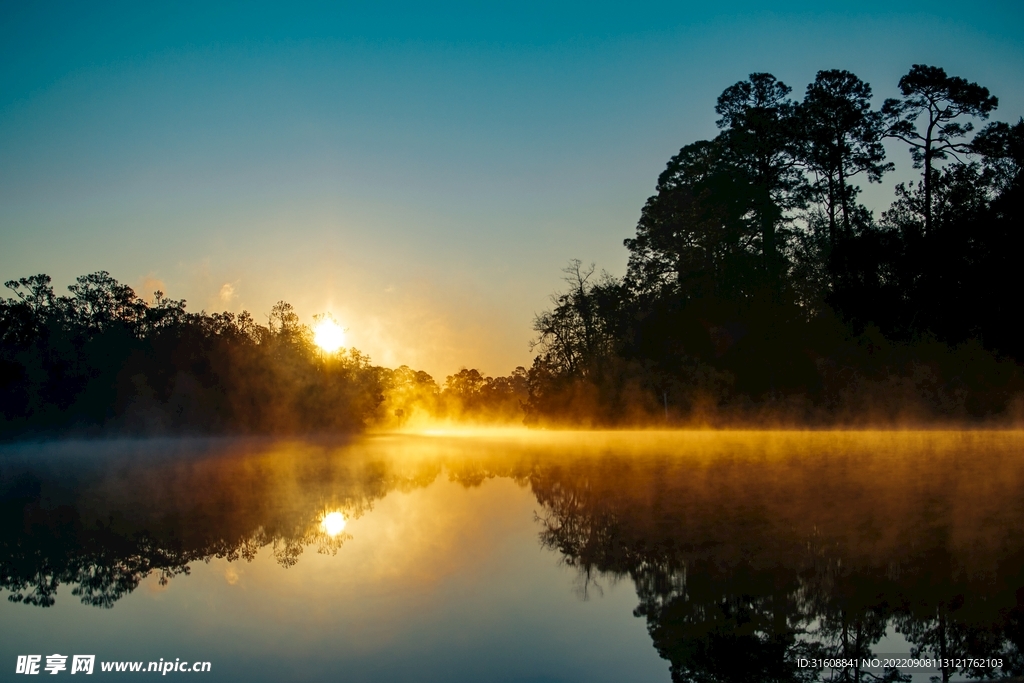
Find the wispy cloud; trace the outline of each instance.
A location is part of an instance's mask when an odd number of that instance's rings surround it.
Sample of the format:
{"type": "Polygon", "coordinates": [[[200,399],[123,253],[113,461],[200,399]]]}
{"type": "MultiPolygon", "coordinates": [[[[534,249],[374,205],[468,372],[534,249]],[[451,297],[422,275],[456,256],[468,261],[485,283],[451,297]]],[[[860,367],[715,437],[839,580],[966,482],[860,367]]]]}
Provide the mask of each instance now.
{"type": "Polygon", "coordinates": [[[161,279],[152,274],[143,277],[139,286],[136,291],[142,298],[148,301],[153,301],[155,292],[160,292],[167,293],[167,288],[165,282],[161,279]]]}

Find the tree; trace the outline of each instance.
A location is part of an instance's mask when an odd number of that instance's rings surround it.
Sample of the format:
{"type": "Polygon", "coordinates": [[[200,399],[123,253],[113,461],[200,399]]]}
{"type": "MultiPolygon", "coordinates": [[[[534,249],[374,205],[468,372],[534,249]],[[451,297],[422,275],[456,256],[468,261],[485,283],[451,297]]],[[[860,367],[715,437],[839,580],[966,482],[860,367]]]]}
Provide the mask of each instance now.
{"type": "Polygon", "coordinates": [[[924,230],[926,235],[931,231],[933,218],[932,195],[936,162],[972,151],[969,144],[963,138],[974,129],[971,122],[962,123],[957,120],[966,115],[984,119],[998,106],[998,99],[990,94],[988,89],[959,77],[949,77],[942,68],[916,64],[898,81],[903,99],[886,99],[881,111],[888,121],[887,135],[901,140],[909,145],[915,168],[923,168],[924,202],[923,206],[924,230]]]}
{"type": "Polygon", "coordinates": [[[818,71],[815,81],[807,87],[805,98],[799,109],[805,160],[809,167],[818,177],[816,187],[825,198],[830,247],[835,248],[837,240],[837,204],[841,213],[843,233],[848,238],[852,233],[852,203],[859,189],[850,184],[850,179],[859,174],[865,174],[870,182],[880,182],[882,175],[893,168],[893,163],[884,163],[885,152],[881,143],[884,131],[881,113],[870,109],[871,87],[846,70],[818,71]]]}
{"type": "Polygon", "coordinates": [[[21,302],[25,304],[34,315],[41,316],[51,307],[55,304],[56,298],[51,283],[50,276],[43,274],[33,276],[5,282],[5,286],[13,291],[21,302]]]}
{"type": "Polygon", "coordinates": [[[270,315],[268,317],[268,327],[272,333],[278,334],[284,336],[291,336],[298,335],[301,331],[301,326],[298,315],[295,313],[294,308],[290,303],[283,301],[279,301],[272,307],[270,315]]]}
{"type": "Polygon", "coordinates": [[[981,162],[993,178],[989,190],[995,193],[988,212],[973,228],[974,237],[979,243],[983,265],[980,271],[984,276],[977,289],[984,290],[978,300],[977,315],[986,321],[985,344],[1024,362],[1024,340],[1018,330],[1020,278],[1019,273],[1019,259],[1024,246],[1024,118],[1012,125],[1000,122],[991,123],[972,140],[972,150],[981,156],[981,162]]]}
{"type": "Polygon", "coordinates": [[[715,110],[721,117],[716,123],[723,131],[723,141],[727,149],[730,162],[745,173],[753,191],[751,212],[760,230],[760,244],[763,268],[773,289],[777,290],[784,270],[778,231],[787,211],[801,205],[804,181],[797,164],[797,152],[795,144],[795,105],[787,98],[792,89],[768,73],[752,73],[747,81],[741,81],[726,89],[718,98],[715,110]]]}
{"type": "Polygon", "coordinates": [[[1011,125],[1004,122],[993,122],[980,131],[971,142],[971,152],[982,156],[984,162],[992,171],[996,180],[996,189],[1005,193],[1013,190],[1015,185],[1019,187],[1024,169],[1024,118],[1020,118],[1017,124],[1011,125]]]}
{"type": "Polygon", "coordinates": [[[169,430],[267,432],[313,429],[358,430],[382,402],[380,368],[371,367],[367,358],[352,348],[326,368],[317,361],[311,335],[290,305],[282,301],[273,307],[268,328],[257,324],[248,313],[187,313],[184,300],[172,300],[157,291],[151,304],[103,271],[80,277],[69,288],[71,296],[55,296],[49,276],[40,275],[7,282],[17,298],[0,299],[0,436],[38,431],[114,429],[135,432],[165,432],[169,430]]]}
{"type": "Polygon", "coordinates": [[[476,369],[462,368],[457,374],[447,376],[444,386],[444,392],[451,395],[463,403],[471,403],[478,398],[484,388],[493,379],[484,376],[476,369]]]}
{"type": "Polygon", "coordinates": [[[641,213],[634,238],[625,240],[624,244],[630,252],[627,280],[633,290],[641,293],[676,294],[684,298],[717,297],[741,298],[751,290],[750,273],[756,271],[753,244],[759,237],[759,226],[748,218],[754,206],[754,193],[744,174],[729,163],[726,148],[721,137],[712,141],[699,141],[683,148],[669,161],[656,186],[657,194],[649,198],[641,213]]]}
{"type": "Polygon", "coordinates": [[[607,299],[610,291],[616,284],[607,276],[596,283],[591,281],[596,267],[584,268],[579,260],[574,259],[564,270],[564,281],[571,286],[569,292],[554,294],[551,299],[556,308],[535,316],[533,328],[539,334],[531,347],[541,349],[540,356],[559,374],[565,376],[586,376],[600,369],[601,362],[612,354],[613,336],[609,328],[607,299]]]}
{"type": "Polygon", "coordinates": [[[78,314],[81,322],[88,330],[101,331],[119,323],[137,334],[144,320],[147,306],[129,286],[120,283],[104,270],[76,278],[76,284],[67,287],[75,299],[74,309],[78,314]]]}

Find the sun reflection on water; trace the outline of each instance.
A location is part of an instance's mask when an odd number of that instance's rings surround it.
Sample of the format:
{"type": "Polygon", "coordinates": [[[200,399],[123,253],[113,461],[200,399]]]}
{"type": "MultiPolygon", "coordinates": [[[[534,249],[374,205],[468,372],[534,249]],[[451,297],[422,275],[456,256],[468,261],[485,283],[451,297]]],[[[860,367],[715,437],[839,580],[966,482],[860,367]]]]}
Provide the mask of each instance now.
{"type": "Polygon", "coordinates": [[[344,531],[347,521],[342,513],[334,510],[333,512],[325,513],[320,524],[322,531],[332,538],[336,537],[344,531]]]}

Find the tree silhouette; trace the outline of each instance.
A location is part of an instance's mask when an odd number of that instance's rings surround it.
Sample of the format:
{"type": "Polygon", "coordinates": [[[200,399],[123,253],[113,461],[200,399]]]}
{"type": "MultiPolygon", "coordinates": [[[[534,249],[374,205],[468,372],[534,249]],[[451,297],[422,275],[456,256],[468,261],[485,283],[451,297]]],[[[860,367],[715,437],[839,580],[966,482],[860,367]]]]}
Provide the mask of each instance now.
{"type": "Polygon", "coordinates": [[[659,177],[656,192],[643,207],[634,238],[624,240],[630,254],[626,281],[635,292],[660,296],[671,295],[691,299],[710,297],[736,299],[751,296],[758,286],[758,279],[750,277],[757,269],[757,259],[753,246],[760,233],[760,227],[748,218],[755,204],[755,195],[744,173],[732,165],[723,138],[712,141],[701,141],[684,147],[670,161],[659,177]]]}
{"type": "Polygon", "coordinates": [[[847,70],[820,70],[799,105],[790,99],[790,87],[764,72],[726,88],[715,104],[720,134],[684,146],[670,159],[640,215],[634,236],[623,241],[629,256],[626,276],[556,295],[553,308],[535,317],[537,355],[531,373],[527,420],[537,424],[565,419],[583,424],[677,422],[732,424],[900,421],[913,413],[913,419],[1008,419],[1016,410],[1015,393],[1024,390],[1024,340],[1010,329],[1015,318],[1016,256],[1024,246],[1021,173],[1024,124],[992,123],[973,138],[971,118],[986,118],[998,102],[985,88],[930,66],[916,65],[898,82],[903,98],[887,100],[879,112],[871,108],[872,87],[847,70]],[[923,169],[923,182],[897,185],[893,203],[879,218],[857,201],[859,179],[877,183],[890,168],[881,142],[887,135],[908,142],[915,165],[923,169]],[[601,330],[598,354],[589,345],[591,330],[601,330]]]}
{"type": "Polygon", "coordinates": [[[884,131],[881,114],[870,109],[871,87],[846,70],[818,71],[815,81],[808,86],[805,97],[799,108],[802,143],[806,145],[804,155],[810,168],[819,178],[815,184],[825,201],[829,224],[829,244],[834,250],[837,242],[837,206],[841,215],[844,237],[852,234],[852,206],[858,189],[850,184],[852,177],[864,173],[870,182],[880,182],[882,175],[894,165],[884,163],[885,153],[881,143],[884,131]]]}
{"type": "Polygon", "coordinates": [[[723,130],[723,140],[730,163],[744,172],[753,192],[751,209],[758,225],[763,268],[772,287],[777,288],[783,275],[783,249],[778,233],[787,211],[801,205],[804,180],[798,170],[794,134],[796,122],[796,107],[788,98],[791,88],[767,73],[752,73],[748,80],[739,82],[727,88],[719,97],[714,111],[721,116],[716,125],[723,130]]]}
{"type": "Polygon", "coordinates": [[[534,321],[534,330],[539,334],[532,347],[540,349],[540,355],[549,366],[559,373],[568,376],[583,376],[600,371],[600,363],[612,354],[612,338],[609,322],[605,316],[609,299],[615,295],[609,290],[610,284],[609,278],[594,279],[595,267],[584,268],[579,260],[574,260],[563,270],[564,276],[563,281],[569,285],[569,291],[551,296],[555,307],[552,311],[539,314],[534,321]]]}
{"type": "Polygon", "coordinates": [[[282,432],[360,429],[374,417],[381,399],[380,374],[359,351],[347,350],[323,368],[309,332],[290,305],[280,301],[272,310],[266,327],[257,324],[249,313],[187,313],[185,302],[171,299],[156,291],[150,304],[102,270],[76,279],[65,296],[55,295],[49,276],[39,275],[6,283],[16,297],[0,300],[0,435],[7,437],[36,432],[61,433],[130,432],[282,432]]]}
{"type": "Polygon", "coordinates": [[[910,146],[915,168],[922,168],[924,233],[930,233],[933,218],[932,195],[936,162],[971,151],[969,143],[961,138],[974,129],[972,122],[959,122],[960,117],[969,116],[985,119],[998,105],[998,98],[989,94],[988,89],[959,77],[949,77],[942,68],[916,64],[898,81],[903,99],[888,98],[881,108],[889,123],[888,135],[901,140],[910,146]]]}

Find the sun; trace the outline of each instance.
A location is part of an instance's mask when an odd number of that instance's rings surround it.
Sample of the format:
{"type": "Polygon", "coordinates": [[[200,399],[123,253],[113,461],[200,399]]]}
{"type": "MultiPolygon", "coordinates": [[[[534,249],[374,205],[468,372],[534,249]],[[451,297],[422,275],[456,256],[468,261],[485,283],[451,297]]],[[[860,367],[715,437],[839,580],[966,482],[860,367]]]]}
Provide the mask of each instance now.
{"type": "Polygon", "coordinates": [[[337,323],[330,319],[325,319],[314,327],[314,343],[323,350],[329,353],[333,353],[342,347],[345,343],[345,331],[337,323]]]}

